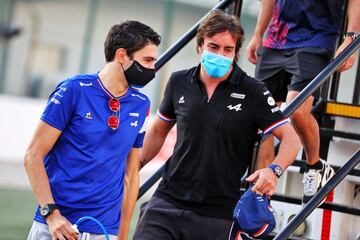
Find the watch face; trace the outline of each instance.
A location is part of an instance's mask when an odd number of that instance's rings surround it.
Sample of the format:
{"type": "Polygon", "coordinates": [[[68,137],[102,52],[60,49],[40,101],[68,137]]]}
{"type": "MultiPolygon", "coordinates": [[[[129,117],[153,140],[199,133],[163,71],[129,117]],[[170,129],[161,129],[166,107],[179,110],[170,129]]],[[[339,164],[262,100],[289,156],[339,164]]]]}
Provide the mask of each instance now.
{"type": "Polygon", "coordinates": [[[49,207],[47,206],[45,206],[41,208],[40,212],[42,216],[46,216],[49,212],[49,207]]]}
{"type": "Polygon", "coordinates": [[[282,175],[282,171],[280,167],[278,166],[274,169],[278,176],[281,176],[282,175]]]}

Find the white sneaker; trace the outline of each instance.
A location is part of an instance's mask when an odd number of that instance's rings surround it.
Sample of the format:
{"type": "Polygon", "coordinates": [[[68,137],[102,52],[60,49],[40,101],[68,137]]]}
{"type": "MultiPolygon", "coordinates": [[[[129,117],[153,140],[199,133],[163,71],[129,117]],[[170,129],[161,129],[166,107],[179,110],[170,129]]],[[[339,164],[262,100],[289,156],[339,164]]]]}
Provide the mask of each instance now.
{"type": "MultiPolygon", "coordinates": [[[[320,159],[323,165],[323,169],[315,169],[311,168],[307,169],[308,170],[304,172],[303,184],[304,182],[304,193],[302,201],[303,204],[305,204],[328,182],[334,174],[334,169],[329,165],[324,160],[320,159]]],[[[325,201],[325,197],[324,200],[318,205],[320,205],[325,201]]]]}

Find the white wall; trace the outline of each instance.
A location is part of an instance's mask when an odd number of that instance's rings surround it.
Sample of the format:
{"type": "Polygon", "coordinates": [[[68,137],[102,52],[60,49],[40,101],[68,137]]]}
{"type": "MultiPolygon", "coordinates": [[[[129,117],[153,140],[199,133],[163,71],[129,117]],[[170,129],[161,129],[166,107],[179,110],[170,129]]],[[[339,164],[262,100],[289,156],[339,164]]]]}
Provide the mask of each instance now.
{"type": "Polygon", "coordinates": [[[0,107],[1,111],[0,124],[0,186],[13,187],[30,187],[23,166],[23,157],[39,119],[45,105],[45,100],[34,99],[4,95],[0,95],[0,107]]]}

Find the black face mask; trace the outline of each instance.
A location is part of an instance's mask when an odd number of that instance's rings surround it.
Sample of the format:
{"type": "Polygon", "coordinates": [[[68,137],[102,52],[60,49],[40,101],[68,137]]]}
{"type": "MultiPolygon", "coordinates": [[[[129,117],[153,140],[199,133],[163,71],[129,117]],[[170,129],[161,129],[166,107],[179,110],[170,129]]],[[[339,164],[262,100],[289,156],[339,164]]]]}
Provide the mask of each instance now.
{"type": "Polygon", "coordinates": [[[133,88],[137,89],[141,89],[142,88],[152,80],[155,76],[155,69],[151,69],[143,67],[139,62],[135,61],[134,61],[132,65],[126,70],[125,69],[124,73],[129,85],[133,88]]]}

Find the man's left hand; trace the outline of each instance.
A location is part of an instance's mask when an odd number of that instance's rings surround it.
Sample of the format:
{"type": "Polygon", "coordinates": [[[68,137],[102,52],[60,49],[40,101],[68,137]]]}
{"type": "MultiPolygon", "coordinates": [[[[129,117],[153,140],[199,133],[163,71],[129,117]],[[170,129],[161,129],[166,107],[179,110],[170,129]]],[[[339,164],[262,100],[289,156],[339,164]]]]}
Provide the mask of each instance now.
{"type": "MultiPolygon", "coordinates": [[[[347,70],[351,68],[355,62],[355,53],[348,58],[338,67],[337,71],[342,72],[347,70]]],[[[339,47],[336,52],[334,57],[336,58],[352,41],[353,40],[349,37],[347,37],[339,47]]]]}
{"type": "Polygon", "coordinates": [[[256,184],[252,187],[252,191],[257,193],[261,195],[265,194],[268,196],[272,196],[275,192],[278,181],[278,177],[274,174],[273,170],[269,168],[264,168],[256,171],[247,178],[246,177],[246,181],[251,182],[256,184]]]}

